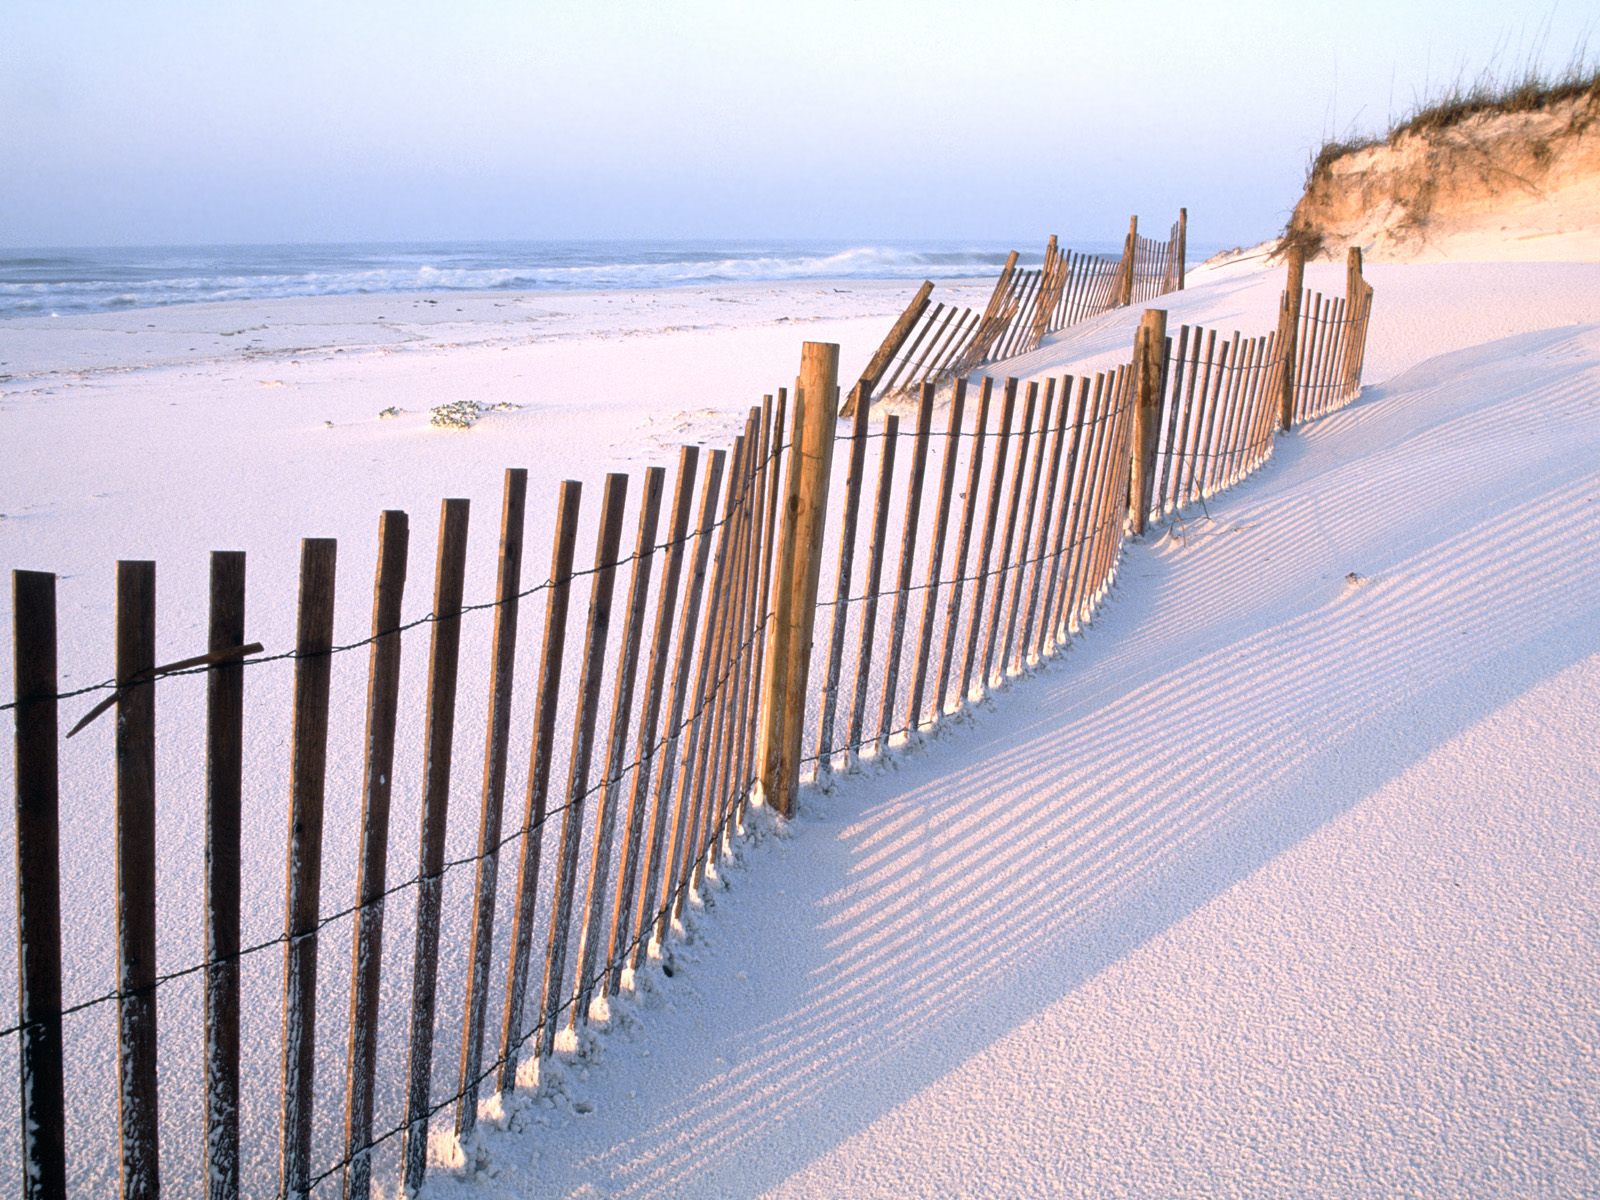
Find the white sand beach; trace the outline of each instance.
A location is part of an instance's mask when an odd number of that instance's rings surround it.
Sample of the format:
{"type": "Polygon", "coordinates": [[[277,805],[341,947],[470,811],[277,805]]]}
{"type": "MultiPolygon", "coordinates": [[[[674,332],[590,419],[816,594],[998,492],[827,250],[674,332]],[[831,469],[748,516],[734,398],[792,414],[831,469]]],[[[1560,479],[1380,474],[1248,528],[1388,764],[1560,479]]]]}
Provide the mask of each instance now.
{"type": "MultiPolygon", "coordinates": [[[[1348,411],[1285,438],[1261,476],[1130,549],[1107,611],[1072,652],[885,768],[808,795],[786,835],[750,845],[669,954],[584,1049],[491,1124],[465,1167],[445,1141],[427,1195],[945,1195],[1580,1194],[1597,1161],[1595,866],[1600,865],[1594,693],[1600,682],[1600,266],[1592,264],[1380,264],[1365,393],[1348,411]]],[[[864,362],[912,289],[853,281],[571,295],[391,296],[267,301],[0,322],[0,559],[61,574],[62,686],[80,686],[111,674],[112,563],[119,557],[158,561],[160,659],[202,647],[207,549],[250,552],[249,633],[272,651],[291,645],[298,537],[339,538],[338,640],[365,633],[377,511],[407,509],[414,529],[408,612],[425,612],[438,500],[469,496],[474,519],[467,599],[487,598],[502,468],[530,469],[527,582],[543,578],[556,481],[670,463],[681,442],[725,445],[759,395],[792,381],[802,339],[840,342],[846,378],[864,362]],[[430,427],[429,407],[465,398],[491,409],[468,431],[430,427]]],[[[68,1002],[103,991],[111,967],[109,719],[63,750],[68,1002]]],[[[250,673],[245,940],[275,936],[282,919],[288,667],[250,673]]],[[[180,733],[161,735],[162,964],[198,960],[201,775],[180,733]]],[[[265,954],[246,971],[246,1194],[274,1188],[279,958],[265,954]]],[[[115,1095],[92,1084],[111,1070],[112,1019],[105,1008],[69,1019],[76,1187],[111,1187],[115,1095]]],[[[1244,263],[1191,274],[1189,290],[1163,299],[1172,319],[1255,333],[1272,328],[1282,271],[1244,263]]],[[[1125,309],[1056,336],[1004,370],[1034,379],[1124,362],[1138,312],[1125,309]]],[[[465,673],[457,739],[464,777],[450,853],[471,852],[485,683],[465,673]]],[[[357,794],[346,779],[329,794],[324,908],[349,902],[357,794]]],[[[193,1055],[176,1047],[163,1080],[163,1119],[180,1162],[200,1111],[193,1055]]],[[[325,939],[323,1079],[341,1079],[347,934],[325,939]]],[[[359,756],[362,662],[336,673],[332,761],[359,756]]],[[[163,731],[200,721],[204,687],[184,678],[160,687],[163,731]]],[[[449,960],[441,987],[440,1054],[456,1052],[461,962],[449,960]]],[[[180,981],[163,993],[163,1029],[198,1028],[199,988],[180,981]]],[[[379,1105],[394,1110],[404,1038],[384,1036],[379,1105]]],[[[395,861],[409,863],[418,796],[395,796],[395,861]]],[[[462,940],[470,880],[453,882],[444,944],[462,940]]],[[[333,1156],[340,1115],[332,1102],[318,1116],[318,1151],[333,1156]]],[[[465,660],[487,659],[488,622],[464,626],[465,660]]],[[[401,713],[407,771],[420,747],[420,712],[401,713]]],[[[1343,267],[1312,264],[1307,286],[1341,291],[1343,267]]],[[[405,1002],[408,969],[385,980],[385,1005],[405,1002]]],[[[410,687],[421,686],[421,642],[404,663],[410,687]]],[[[946,291],[981,306],[987,282],[946,291]]],[[[398,908],[390,946],[409,946],[398,908]]]]}

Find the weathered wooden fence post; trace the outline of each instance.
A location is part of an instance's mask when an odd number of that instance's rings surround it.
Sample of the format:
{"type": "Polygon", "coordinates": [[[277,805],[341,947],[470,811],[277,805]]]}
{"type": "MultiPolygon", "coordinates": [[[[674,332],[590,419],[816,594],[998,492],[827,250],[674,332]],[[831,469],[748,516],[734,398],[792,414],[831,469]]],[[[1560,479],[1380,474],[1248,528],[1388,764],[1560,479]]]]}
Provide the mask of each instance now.
{"type": "Polygon", "coordinates": [[[346,1152],[349,1160],[344,1179],[344,1200],[367,1200],[371,1193],[370,1153],[381,990],[384,919],[393,765],[400,688],[402,607],[409,549],[409,523],[407,513],[388,509],[380,515],[368,671],[368,692],[362,781],[360,857],[357,878],[357,909],[353,931],[345,1127],[346,1152]]]}
{"type": "Polygon", "coordinates": [[[1137,228],[1137,215],[1130,217],[1129,229],[1126,238],[1117,284],[1116,306],[1123,307],[1131,305],[1133,299],[1138,235],[1137,228]]]}
{"type": "Polygon", "coordinates": [[[15,780],[19,1053],[21,1091],[20,1122],[24,1197],[28,1200],[63,1200],[67,1196],[61,1002],[61,939],[59,873],[59,810],[56,603],[56,576],[44,572],[13,571],[15,725],[15,780]]]}
{"type": "Polygon", "coordinates": [[[1297,346],[1304,282],[1305,257],[1303,248],[1297,243],[1288,247],[1287,262],[1288,275],[1284,300],[1281,307],[1277,344],[1282,360],[1279,376],[1281,390],[1280,399],[1280,428],[1285,432],[1293,427],[1295,404],[1297,346]]]}
{"type": "Polygon", "coordinates": [[[289,820],[286,875],[281,1111],[282,1117],[281,1190],[287,1200],[309,1196],[313,1121],[319,913],[337,543],[332,539],[307,538],[302,541],[293,704],[289,820]]]}
{"type": "Polygon", "coordinates": [[[1187,212],[1186,208],[1180,208],[1179,212],[1177,245],[1176,250],[1176,290],[1182,291],[1185,287],[1186,267],[1186,252],[1187,212]]]}
{"type": "Polygon", "coordinates": [[[792,816],[798,779],[800,750],[836,419],[839,348],[836,344],[805,342],[796,390],[798,444],[791,448],[791,462],[784,498],[784,519],[777,549],[774,624],[767,642],[761,721],[759,776],[765,801],[783,816],[792,816]]]}
{"type": "Polygon", "coordinates": [[[1161,381],[1166,342],[1166,310],[1146,309],[1136,335],[1133,360],[1137,392],[1133,412],[1134,425],[1130,441],[1132,452],[1129,497],[1132,534],[1139,535],[1145,531],[1151,503],[1161,409],[1161,381]]]}
{"type": "Polygon", "coordinates": [[[118,685],[115,745],[116,773],[116,900],[118,944],[119,1024],[118,1064],[122,1194],[125,1200],[153,1200],[160,1195],[157,1080],[155,724],[154,691],[155,643],[155,563],[147,561],[118,561],[116,579],[116,661],[118,685]]]}
{"type": "MultiPolygon", "coordinates": [[[[207,966],[205,992],[206,1057],[205,1166],[208,1200],[237,1200],[240,1188],[239,1153],[240,903],[244,666],[237,661],[216,667],[207,674],[207,714],[205,895],[207,966]]],[[[209,651],[219,653],[243,647],[245,626],[245,553],[220,550],[211,554],[210,577],[209,651]]]]}

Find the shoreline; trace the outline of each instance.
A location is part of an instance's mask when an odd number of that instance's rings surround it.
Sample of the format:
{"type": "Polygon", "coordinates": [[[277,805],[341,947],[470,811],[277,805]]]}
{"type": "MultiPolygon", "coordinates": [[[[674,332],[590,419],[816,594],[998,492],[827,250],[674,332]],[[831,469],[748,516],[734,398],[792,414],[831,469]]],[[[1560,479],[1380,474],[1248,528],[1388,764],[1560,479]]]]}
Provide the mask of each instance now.
{"type": "MultiPolygon", "coordinates": [[[[915,290],[917,281],[844,279],[740,281],[721,285],[583,290],[376,293],[200,302],[61,316],[37,315],[0,317],[0,399],[9,385],[57,375],[349,352],[509,346],[588,338],[612,338],[866,318],[892,321],[915,290]]],[[[974,278],[943,281],[940,288],[986,298],[992,279],[974,278]]]]}

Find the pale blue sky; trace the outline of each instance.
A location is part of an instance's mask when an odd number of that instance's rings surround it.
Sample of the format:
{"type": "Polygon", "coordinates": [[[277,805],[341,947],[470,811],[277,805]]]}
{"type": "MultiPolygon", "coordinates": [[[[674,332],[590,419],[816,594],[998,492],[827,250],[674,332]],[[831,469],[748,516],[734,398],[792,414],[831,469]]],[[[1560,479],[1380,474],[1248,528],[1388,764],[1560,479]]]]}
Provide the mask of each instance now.
{"type": "Polygon", "coordinates": [[[1562,68],[1595,22],[1587,5],[1469,0],[1344,0],[1340,4],[1078,0],[1036,4],[937,0],[760,4],[715,0],[455,1],[446,3],[9,0],[0,26],[0,244],[11,246],[358,240],[631,237],[1027,238],[1051,229],[1079,241],[1119,236],[1131,209],[1164,223],[1184,203],[1201,242],[1255,241],[1280,227],[1296,197],[1308,155],[1327,133],[1382,125],[1427,87],[1474,74],[1493,58],[1512,71],[1534,56],[1562,68]]]}

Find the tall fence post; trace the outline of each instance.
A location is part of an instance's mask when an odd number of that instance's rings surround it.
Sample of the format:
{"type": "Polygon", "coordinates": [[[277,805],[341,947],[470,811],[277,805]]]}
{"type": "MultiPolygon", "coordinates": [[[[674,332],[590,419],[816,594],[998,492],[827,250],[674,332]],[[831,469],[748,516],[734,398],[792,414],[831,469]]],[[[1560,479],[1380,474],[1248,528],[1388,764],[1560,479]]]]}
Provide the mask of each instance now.
{"type": "Polygon", "coordinates": [[[1182,206],[1179,211],[1177,244],[1176,249],[1176,290],[1181,291],[1185,289],[1186,264],[1187,209],[1182,206]]]}
{"type": "Polygon", "coordinates": [[[1137,392],[1133,413],[1134,425],[1130,441],[1132,450],[1129,496],[1132,534],[1144,534],[1151,505],[1161,406],[1160,386],[1166,341],[1166,310],[1146,309],[1136,335],[1133,359],[1137,392]]]}
{"type": "Polygon", "coordinates": [[[760,778],[764,800],[783,816],[792,816],[798,781],[800,746],[804,716],[837,409],[838,344],[805,342],[796,390],[798,444],[791,449],[790,469],[784,499],[784,520],[777,550],[774,624],[767,645],[761,720],[760,778]]]}
{"type": "Polygon", "coordinates": [[[56,598],[56,576],[43,572],[13,571],[13,677],[16,705],[14,720],[19,1041],[22,1193],[26,1200],[63,1200],[67,1196],[61,1001],[61,934],[59,874],[59,803],[56,598]]]}
{"type": "Polygon", "coordinates": [[[1116,306],[1121,307],[1130,306],[1133,300],[1138,235],[1137,226],[1137,215],[1130,217],[1129,229],[1126,237],[1117,286],[1116,306]]]}
{"type": "Polygon", "coordinates": [[[1280,428],[1287,433],[1293,426],[1295,403],[1297,346],[1304,282],[1305,257],[1303,248],[1298,243],[1289,245],[1287,257],[1288,275],[1284,300],[1281,309],[1277,343],[1282,359],[1279,375],[1281,390],[1280,397],[1280,428]]]}

